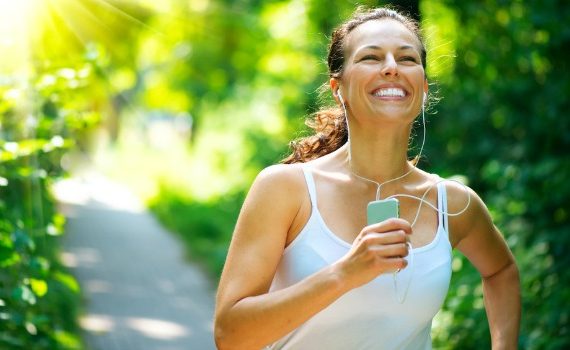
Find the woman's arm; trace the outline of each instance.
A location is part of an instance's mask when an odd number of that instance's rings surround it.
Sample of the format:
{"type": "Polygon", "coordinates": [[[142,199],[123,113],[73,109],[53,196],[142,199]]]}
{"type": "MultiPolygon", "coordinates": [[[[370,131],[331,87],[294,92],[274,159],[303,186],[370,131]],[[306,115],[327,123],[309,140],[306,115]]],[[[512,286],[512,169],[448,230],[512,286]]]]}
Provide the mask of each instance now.
{"type": "Polygon", "coordinates": [[[215,317],[215,339],[219,349],[258,349],[275,341],[289,333],[351,289],[368,281],[385,271],[404,267],[406,262],[402,257],[406,255],[405,235],[412,231],[404,220],[392,220],[366,227],[357,238],[352,250],[340,261],[319,271],[296,284],[284,289],[267,293],[286,244],[288,233],[303,205],[310,205],[304,178],[299,167],[288,165],[278,165],[264,170],[255,181],[244,204],[238,220],[218,290],[215,317]]]}
{"type": "Polygon", "coordinates": [[[513,262],[506,266],[494,275],[488,276],[483,278],[483,283],[486,309],[491,331],[492,343],[493,349],[517,349],[519,332],[521,305],[519,279],[519,273],[516,264],[513,262]]]}
{"type": "MultiPolygon", "coordinates": [[[[450,229],[456,248],[462,252],[473,264],[482,276],[485,305],[490,328],[493,349],[517,349],[521,312],[520,288],[519,275],[515,260],[500,232],[494,225],[487,209],[482,200],[473,191],[469,189],[472,199],[471,204],[465,214],[449,218],[450,229]]],[[[464,189],[457,185],[451,185],[447,187],[450,193],[449,200],[450,212],[458,212],[465,204],[466,194],[464,189]]]]}

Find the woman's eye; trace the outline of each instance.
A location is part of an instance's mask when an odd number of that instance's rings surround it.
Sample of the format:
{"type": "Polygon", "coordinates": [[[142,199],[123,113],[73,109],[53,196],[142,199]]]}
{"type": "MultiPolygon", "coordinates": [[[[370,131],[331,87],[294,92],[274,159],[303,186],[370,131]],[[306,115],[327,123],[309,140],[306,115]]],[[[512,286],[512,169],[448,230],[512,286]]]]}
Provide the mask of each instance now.
{"type": "Polygon", "coordinates": [[[414,62],[417,63],[417,61],[414,57],[410,56],[405,56],[401,58],[401,62],[402,61],[414,62]]]}
{"type": "Polygon", "coordinates": [[[372,60],[379,60],[379,58],[377,56],[373,55],[367,55],[363,57],[359,60],[361,61],[372,60]]]}

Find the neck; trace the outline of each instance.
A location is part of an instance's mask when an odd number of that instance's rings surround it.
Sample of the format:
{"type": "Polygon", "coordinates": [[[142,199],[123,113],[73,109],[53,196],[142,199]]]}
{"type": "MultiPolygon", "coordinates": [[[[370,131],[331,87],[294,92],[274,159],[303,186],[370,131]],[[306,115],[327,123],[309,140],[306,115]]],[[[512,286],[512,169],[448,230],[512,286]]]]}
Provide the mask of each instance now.
{"type": "Polygon", "coordinates": [[[407,159],[408,142],[411,128],[409,126],[402,130],[361,130],[351,125],[349,142],[345,145],[348,161],[349,170],[357,177],[381,184],[386,183],[404,176],[412,169],[407,159]]]}

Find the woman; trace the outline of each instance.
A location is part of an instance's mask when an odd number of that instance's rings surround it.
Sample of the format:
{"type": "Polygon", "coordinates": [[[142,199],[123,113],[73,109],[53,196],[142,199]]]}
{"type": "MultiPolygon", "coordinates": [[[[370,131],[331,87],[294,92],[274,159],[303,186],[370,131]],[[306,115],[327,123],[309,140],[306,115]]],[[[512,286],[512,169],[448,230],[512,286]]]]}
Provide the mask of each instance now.
{"type": "Polygon", "coordinates": [[[393,10],[381,8],[356,14],[333,32],[328,59],[331,91],[339,107],[317,113],[314,124],[317,134],[294,144],[293,154],[282,163],[263,170],[253,184],[240,214],[218,290],[215,326],[216,343],[220,349],[259,349],[267,346],[272,349],[431,349],[431,321],[445,300],[451,273],[451,248],[456,248],[466,255],[482,275],[486,307],[494,349],[516,349],[520,312],[519,277],[513,257],[480,198],[471,190],[452,182],[442,183],[440,178],[416,168],[407,158],[412,123],[423,110],[428,90],[425,72],[426,53],[416,23],[393,10]],[[378,197],[398,196],[400,216],[367,225],[367,204],[378,197]],[[431,209],[416,199],[422,198],[438,210],[431,209]]]}

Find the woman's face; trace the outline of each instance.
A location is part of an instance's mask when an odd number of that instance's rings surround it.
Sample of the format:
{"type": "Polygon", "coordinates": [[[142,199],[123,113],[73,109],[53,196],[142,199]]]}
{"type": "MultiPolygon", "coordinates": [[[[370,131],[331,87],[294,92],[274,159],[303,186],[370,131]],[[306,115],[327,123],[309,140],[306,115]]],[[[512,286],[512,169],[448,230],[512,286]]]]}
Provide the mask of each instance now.
{"type": "Polygon", "coordinates": [[[382,117],[382,120],[404,121],[410,124],[419,113],[423,100],[424,92],[427,92],[427,84],[423,67],[421,63],[420,44],[414,34],[398,21],[391,19],[382,19],[365,22],[353,30],[346,38],[345,55],[345,67],[340,80],[340,90],[345,101],[350,110],[357,118],[368,116],[375,118],[382,117]]]}

